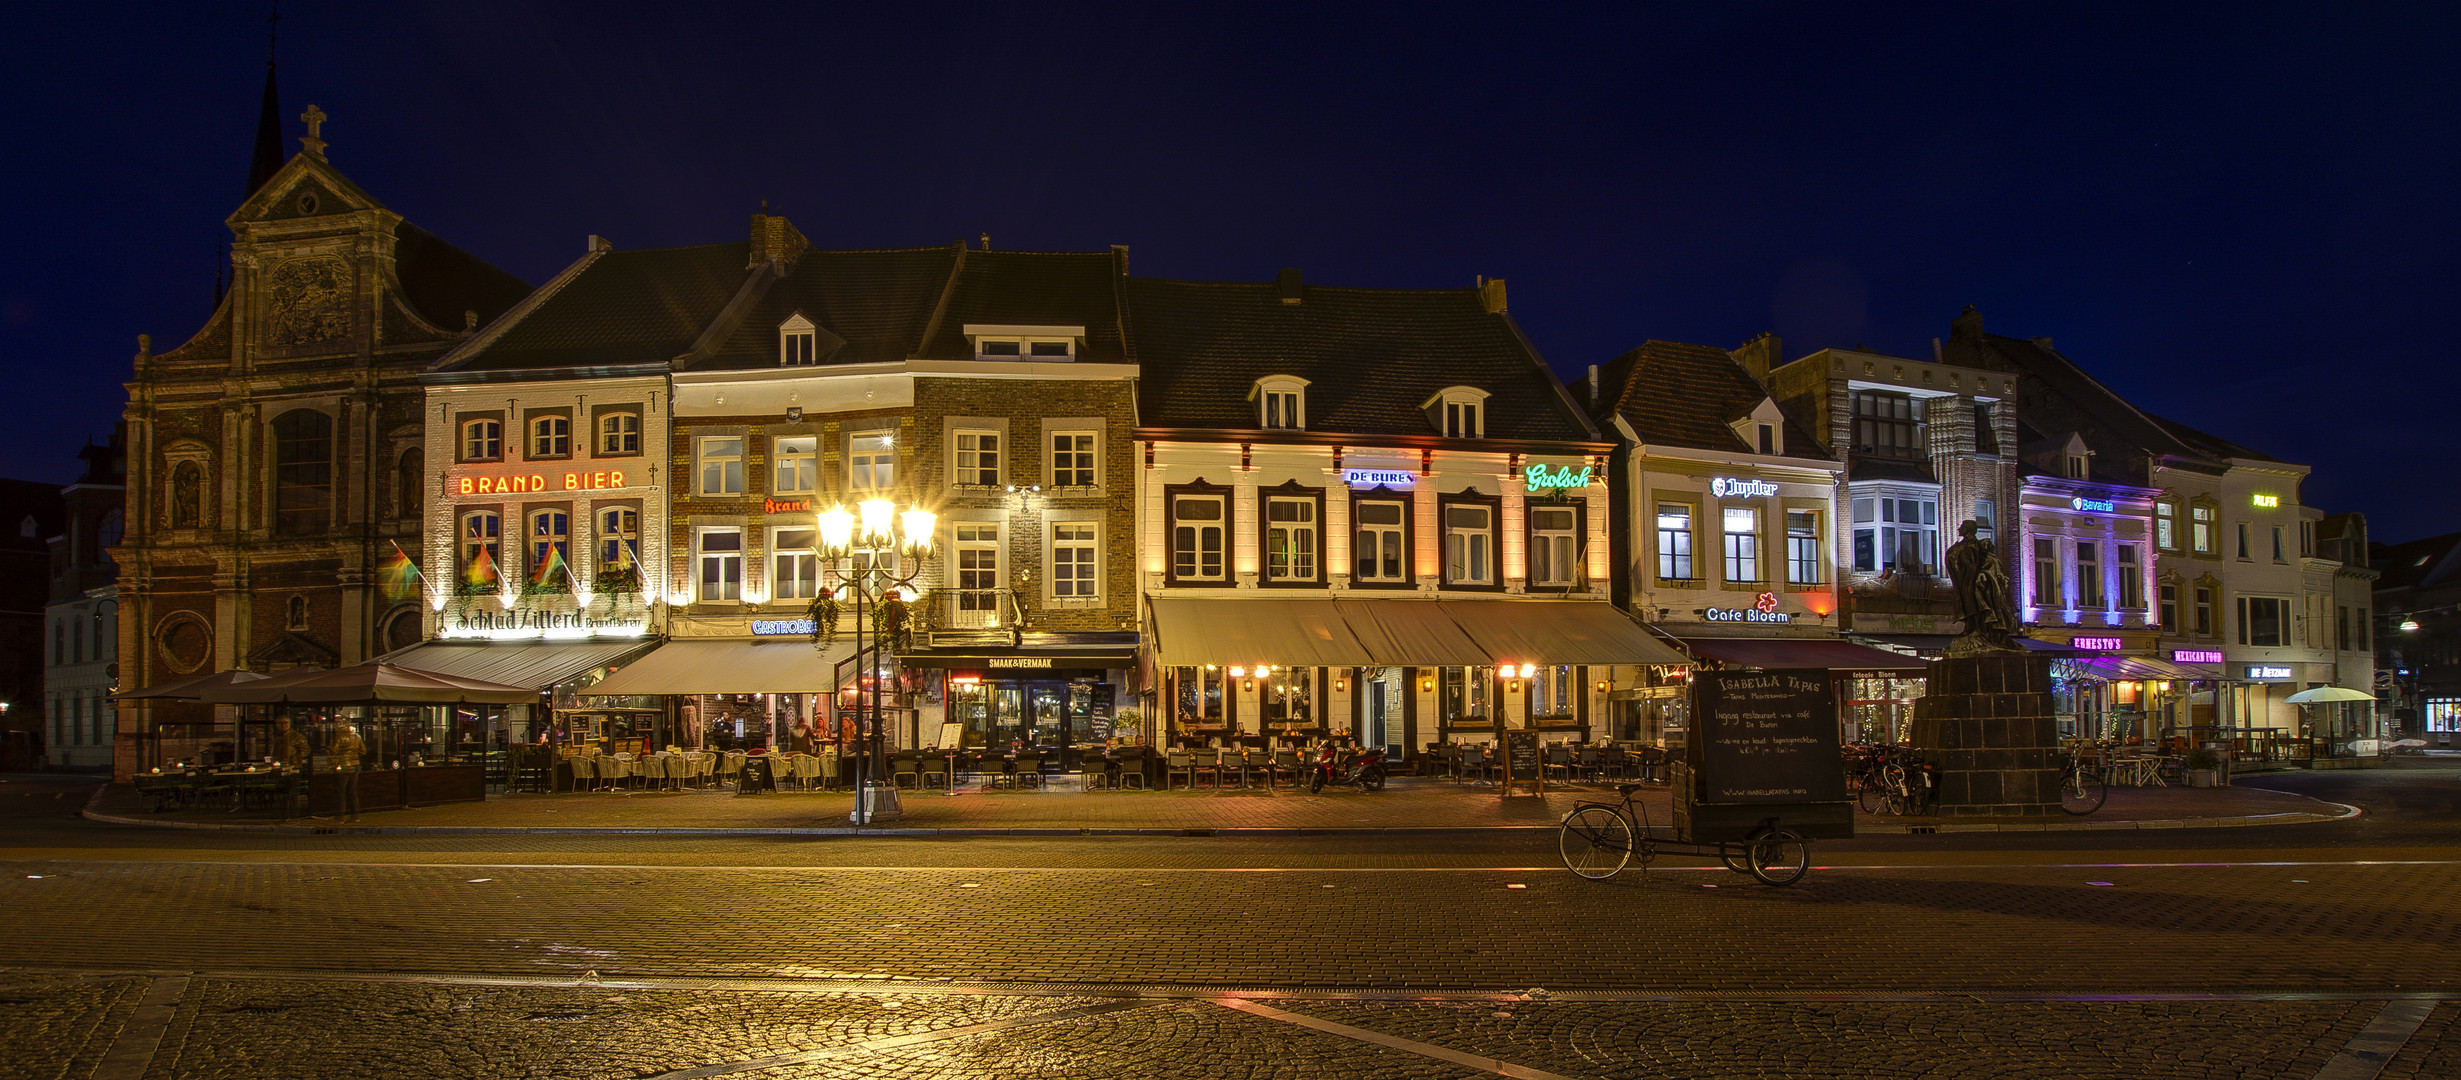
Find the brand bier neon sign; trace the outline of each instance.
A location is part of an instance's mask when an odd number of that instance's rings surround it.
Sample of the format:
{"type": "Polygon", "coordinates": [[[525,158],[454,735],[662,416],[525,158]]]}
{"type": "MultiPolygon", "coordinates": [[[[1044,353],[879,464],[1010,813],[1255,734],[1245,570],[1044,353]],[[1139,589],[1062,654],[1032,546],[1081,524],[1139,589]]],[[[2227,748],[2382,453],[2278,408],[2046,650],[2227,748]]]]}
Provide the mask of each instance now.
{"type": "Polygon", "coordinates": [[[484,475],[459,477],[455,483],[459,495],[476,495],[612,489],[626,487],[624,472],[618,470],[588,472],[568,472],[560,474],[561,487],[551,484],[558,474],[539,474],[492,476],[484,475]]]}

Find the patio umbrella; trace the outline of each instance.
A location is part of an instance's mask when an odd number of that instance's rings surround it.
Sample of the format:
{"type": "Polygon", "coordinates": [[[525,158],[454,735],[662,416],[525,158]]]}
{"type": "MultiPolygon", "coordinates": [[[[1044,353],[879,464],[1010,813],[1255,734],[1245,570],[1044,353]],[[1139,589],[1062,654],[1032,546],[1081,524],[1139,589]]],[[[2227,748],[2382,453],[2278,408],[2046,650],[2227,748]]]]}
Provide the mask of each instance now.
{"type": "Polygon", "coordinates": [[[2373,696],[2364,692],[2333,686],[2311,688],[2295,693],[2284,699],[2287,703],[2298,704],[2365,701],[2375,700],[2373,696]]]}
{"type": "Polygon", "coordinates": [[[242,669],[231,669],[225,671],[181,679],[115,695],[114,700],[156,699],[161,700],[200,700],[207,691],[267,679],[264,675],[242,669]]]}
{"type": "Polygon", "coordinates": [[[285,674],[242,685],[225,687],[207,694],[202,700],[217,704],[385,705],[440,705],[460,703],[515,704],[535,702],[540,692],[534,688],[449,676],[373,661],[343,669],[311,669],[285,674]]]}

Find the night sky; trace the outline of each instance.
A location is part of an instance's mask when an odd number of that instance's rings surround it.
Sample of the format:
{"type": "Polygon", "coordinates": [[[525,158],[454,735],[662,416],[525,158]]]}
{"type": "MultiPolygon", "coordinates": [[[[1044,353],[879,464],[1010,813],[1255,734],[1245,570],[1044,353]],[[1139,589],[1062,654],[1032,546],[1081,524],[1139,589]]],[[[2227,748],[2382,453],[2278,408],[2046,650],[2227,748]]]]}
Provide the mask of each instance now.
{"type": "MultiPolygon", "coordinates": [[[[537,283],[580,255],[593,232],[629,249],[736,239],[762,198],[822,247],[919,247],[988,233],[1000,248],[1093,249],[1128,243],[1138,275],[1261,281],[1286,264],[1323,284],[1445,288],[1505,277],[1513,313],[1560,372],[1575,373],[1652,337],[1728,346],[1775,329],[1791,357],[1836,344],[1921,357],[1969,302],[1999,334],[2043,336],[2142,407],[2313,468],[2308,502],[2367,514],[2385,541],[2461,529],[2461,474],[2448,433],[2461,376],[2448,342],[2456,283],[2457,9],[2449,5],[2034,5],[1690,4],[1613,19],[1503,3],[1460,8],[1138,4],[1109,9],[597,3],[287,4],[279,75],[290,149],[308,102],[324,108],[334,164],[407,218],[537,283]]],[[[262,3],[19,9],[1,48],[8,207],[0,274],[0,369],[16,390],[13,422],[0,426],[0,475],[68,481],[77,447],[117,417],[137,333],[175,347],[208,315],[222,219],[240,202],[264,73],[262,3]]]]}

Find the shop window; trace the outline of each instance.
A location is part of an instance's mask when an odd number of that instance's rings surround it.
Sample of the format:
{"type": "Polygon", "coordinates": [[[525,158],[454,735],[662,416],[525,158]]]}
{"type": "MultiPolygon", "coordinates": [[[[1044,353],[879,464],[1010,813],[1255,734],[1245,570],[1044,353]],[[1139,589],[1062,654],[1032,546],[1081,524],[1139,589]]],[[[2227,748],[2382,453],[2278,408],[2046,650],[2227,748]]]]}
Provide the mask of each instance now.
{"type": "Polygon", "coordinates": [[[2055,540],[2048,537],[2035,537],[2033,543],[2033,605],[2040,608],[2054,608],[2062,606],[2059,587],[2055,540]]]}
{"type": "Polygon", "coordinates": [[[694,494],[702,496],[741,495],[745,488],[744,438],[740,436],[703,437],[698,440],[698,489],[694,494]]]}
{"type": "Polygon", "coordinates": [[[1561,665],[1540,667],[1528,683],[1530,711],[1534,717],[1553,718],[1567,718],[1577,712],[1577,683],[1573,680],[1573,667],[1561,665]]]}
{"type": "Polygon", "coordinates": [[[2241,596],[2237,600],[2238,632],[2237,639],[2239,644],[2251,646],[2282,646],[2289,643],[2286,629],[2289,619],[2289,602],[2281,597],[2241,596]]]}
{"type": "Polygon", "coordinates": [[[1578,551],[1578,515],[1574,509],[1567,507],[1532,506],[1528,509],[1529,547],[1528,582],[1532,587],[1573,587],[1580,578],[1578,551]]]}
{"type": "Polygon", "coordinates": [[[1179,494],[1170,498],[1172,521],[1172,577],[1184,581],[1220,581],[1225,579],[1224,543],[1228,496],[1179,494]]]}
{"type": "Polygon", "coordinates": [[[1693,509],[1688,503],[1659,503],[1656,512],[1658,559],[1658,578],[1671,581],[1689,581],[1695,579],[1692,521],[1693,509]]]}
{"type": "Polygon", "coordinates": [[[529,546],[529,563],[532,584],[556,588],[564,585],[569,571],[569,514],[560,510],[536,511],[530,515],[529,546]]]}
{"type": "Polygon", "coordinates": [[[995,431],[960,431],[955,433],[952,483],[960,485],[995,486],[1001,483],[1001,434],[995,431]]]}
{"type": "Polygon", "coordinates": [[[1212,667],[1182,667],[1173,669],[1174,707],[1177,722],[1184,726],[1209,728],[1225,726],[1224,689],[1226,676],[1219,669],[1212,667]]]}
{"type": "Polygon", "coordinates": [[[629,507],[612,507],[598,511],[597,538],[599,546],[597,563],[600,573],[631,570],[637,566],[639,511],[629,507]]]}
{"type": "Polygon", "coordinates": [[[1488,717],[1489,688],[1494,678],[1495,667],[1453,667],[1441,669],[1440,707],[1446,722],[1453,724],[1486,722],[1488,717]]]}
{"type": "Polygon", "coordinates": [[[1266,500],[1266,579],[1275,582],[1315,582],[1319,574],[1317,500],[1311,497],[1271,497],[1266,500]]]}
{"type": "Polygon", "coordinates": [[[1787,510],[1786,514],[1788,553],[1788,583],[1794,585],[1813,585],[1822,583],[1823,546],[1821,542],[1819,524],[1820,512],[1813,510],[1787,510]]]}
{"type": "Polygon", "coordinates": [[[501,545],[500,533],[501,523],[499,514],[491,511],[478,511],[462,515],[459,533],[461,564],[465,582],[476,588],[492,589],[500,579],[501,545]]]}
{"type": "Polygon", "coordinates": [[[995,523],[959,523],[953,529],[954,564],[956,569],[957,609],[954,620],[959,628],[979,628],[999,625],[1000,552],[999,525],[995,523]]]}
{"type": "Polygon", "coordinates": [[[1261,677],[1261,701],[1265,723],[1304,723],[1314,719],[1312,669],[1284,669],[1275,670],[1261,677]]]}
{"type": "Polygon", "coordinates": [[[2098,542],[2080,540],[2075,544],[2078,591],[2078,606],[2086,608],[2097,608],[2102,606],[2104,587],[2101,575],[2098,542]]]}
{"type": "Polygon", "coordinates": [[[697,529],[698,601],[741,601],[744,547],[742,529],[734,527],[697,529]]]}
{"type": "Polygon", "coordinates": [[[1759,512],[1752,507],[1727,507],[1722,510],[1725,574],[1725,581],[1731,584],[1756,584],[1762,581],[1758,544],[1759,512]]]}
{"type": "Polygon", "coordinates": [[[1098,483],[1097,453],[1098,433],[1085,431],[1056,432],[1051,435],[1050,484],[1055,487],[1093,487],[1098,483]]]}
{"type": "Polygon", "coordinates": [[[466,421],[461,428],[461,455],[463,461],[486,461],[499,460],[502,455],[502,424],[499,420],[488,418],[466,421]]]}
{"type": "Polygon", "coordinates": [[[1445,529],[1444,539],[1446,563],[1445,580],[1447,584],[1493,584],[1494,508],[1483,505],[1447,504],[1443,510],[1445,529]]]}
{"type": "Polygon", "coordinates": [[[2179,588],[2176,583],[2165,582],[2158,585],[2158,621],[2160,628],[2165,635],[2175,635],[2178,631],[2179,588]]]}
{"type": "Polygon", "coordinates": [[[1094,523],[1053,523],[1050,554],[1052,595],[1056,599],[1095,599],[1099,594],[1097,570],[1098,528],[1094,523]]]}
{"type": "Polygon", "coordinates": [[[571,456],[571,422],[569,417],[562,415],[548,415],[533,418],[530,423],[529,459],[567,458],[571,456]]]}
{"type": "Polygon", "coordinates": [[[855,432],[848,436],[847,469],[847,486],[851,492],[870,494],[890,492],[895,482],[894,435],[888,431],[855,432]]]}
{"type": "Polygon", "coordinates": [[[616,411],[603,414],[598,418],[598,432],[597,455],[602,456],[616,456],[637,455],[640,451],[640,415],[631,411],[616,411]]]}
{"type": "Polygon", "coordinates": [[[273,524],[278,535],[305,536],[324,533],[329,528],[332,499],[333,448],[332,419],[319,410],[301,409],[284,413],[273,422],[275,483],[273,524]]]}
{"type": "Polygon", "coordinates": [[[1356,522],[1355,580],[1361,582],[1395,583],[1409,580],[1409,562],[1406,526],[1406,503],[1394,500],[1362,500],[1353,505],[1356,522]]]}
{"type": "Polygon", "coordinates": [[[811,600],[819,593],[819,559],[817,549],[817,530],[810,528],[778,528],[771,531],[770,540],[772,574],[770,584],[771,597],[776,600],[811,600]]]}
{"type": "Polygon", "coordinates": [[[2143,607],[2142,574],[2138,546],[2134,544],[2117,544],[2115,548],[2119,579],[2119,608],[2126,610],[2137,610],[2143,607]]]}
{"type": "Polygon", "coordinates": [[[818,491],[818,439],[814,435],[777,437],[773,442],[772,462],[773,476],[771,494],[808,494],[818,491]]]}

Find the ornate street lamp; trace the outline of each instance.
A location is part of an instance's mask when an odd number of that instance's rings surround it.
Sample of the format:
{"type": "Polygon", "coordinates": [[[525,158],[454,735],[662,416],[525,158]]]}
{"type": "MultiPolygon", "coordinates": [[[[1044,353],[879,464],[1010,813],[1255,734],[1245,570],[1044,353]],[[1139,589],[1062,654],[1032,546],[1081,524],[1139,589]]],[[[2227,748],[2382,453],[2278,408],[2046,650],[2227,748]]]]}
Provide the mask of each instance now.
{"type": "Polygon", "coordinates": [[[885,742],[880,716],[879,669],[894,633],[905,628],[904,593],[912,585],[932,547],[937,514],[913,505],[901,512],[889,500],[868,500],[851,512],[841,505],[819,514],[820,553],[844,588],[853,593],[857,668],[856,703],[858,726],[857,802],[851,818],[855,824],[871,824],[881,815],[880,801],[885,795],[891,817],[897,816],[894,787],[884,782],[885,742]],[[887,554],[895,554],[903,574],[881,565],[887,554]],[[872,640],[865,642],[865,609],[872,609],[872,640]],[[896,603],[893,627],[888,603],[896,603]],[[856,565],[855,555],[867,556],[856,565]]]}

